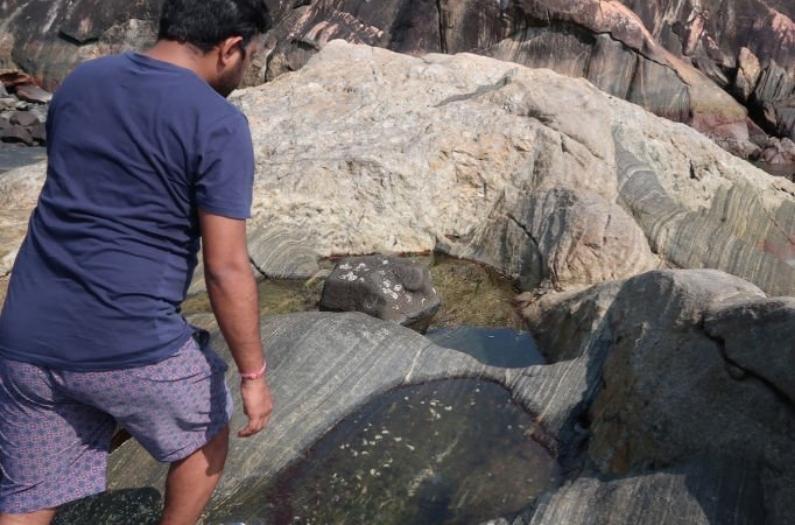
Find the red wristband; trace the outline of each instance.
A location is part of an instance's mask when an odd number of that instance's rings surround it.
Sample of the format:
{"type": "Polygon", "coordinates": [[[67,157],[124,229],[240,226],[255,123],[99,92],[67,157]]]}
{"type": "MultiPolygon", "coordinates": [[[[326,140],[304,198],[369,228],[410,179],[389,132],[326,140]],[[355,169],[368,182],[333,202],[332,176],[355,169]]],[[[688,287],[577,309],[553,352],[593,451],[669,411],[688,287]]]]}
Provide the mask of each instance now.
{"type": "Polygon", "coordinates": [[[255,380],[260,378],[264,376],[267,369],[267,361],[263,366],[258,372],[250,373],[239,373],[241,380],[255,380]]]}

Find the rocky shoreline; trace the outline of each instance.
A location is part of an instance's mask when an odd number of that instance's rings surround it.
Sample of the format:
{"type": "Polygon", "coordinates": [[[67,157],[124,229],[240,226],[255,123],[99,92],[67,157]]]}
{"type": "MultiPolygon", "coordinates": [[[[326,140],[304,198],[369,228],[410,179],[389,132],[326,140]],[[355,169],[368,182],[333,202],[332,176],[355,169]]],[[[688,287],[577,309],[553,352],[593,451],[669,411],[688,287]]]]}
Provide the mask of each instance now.
{"type": "MultiPolygon", "coordinates": [[[[396,389],[434,381],[473,379],[495,383],[533,420],[528,437],[544,447],[560,472],[552,485],[488,518],[489,525],[788,524],[795,510],[795,238],[795,181],[770,175],[728,151],[786,167],[793,149],[788,88],[794,75],[788,39],[793,13],[784,1],[734,0],[738,13],[761,8],[753,43],[726,29],[747,29],[745,20],[715,16],[712,1],[698,14],[678,0],[632,1],[420,2],[422,9],[398,0],[374,6],[355,1],[274,2],[275,26],[266,61],[250,74],[253,86],[231,97],[249,119],[257,158],[254,211],[248,234],[252,269],[263,280],[263,327],[276,406],[272,423],[260,440],[233,441],[227,473],[205,519],[210,524],[244,505],[248,518],[259,519],[253,504],[350,416],[396,389]],[[547,362],[479,359],[475,353],[447,347],[398,323],[419,327],[470,324],[528,328],[547,362]],[[399,254],[445,254],[439,266],[399,254]]],[[[81,59],[139,45],[150,37],[154,2],[131,2],[92,14],[93,1],[9,2],[0,5],[0,63],[30,71],[42,85],[53,86],[81,59]],[[55,22],[45,29],[39,23],[45,14],[55,22]]],[[[165,472],[138,444],[129,441],[111,456],[110,493],[64,508],[57,523],[150,522],[157,519],[165,472]]],[[[46,173],[45,161],[0,172],[0,299],[46,173]]],[[[201,270],[197,269],[184,310],[191,322],[212,332],[212,345],[229,361],[229,351],[208,308],[201,270]]],[[[433,479],[435,459],[428,457],[423,479],[433,479]]],[[[238,408],[233,426],[245,420],[238,408]]]]}

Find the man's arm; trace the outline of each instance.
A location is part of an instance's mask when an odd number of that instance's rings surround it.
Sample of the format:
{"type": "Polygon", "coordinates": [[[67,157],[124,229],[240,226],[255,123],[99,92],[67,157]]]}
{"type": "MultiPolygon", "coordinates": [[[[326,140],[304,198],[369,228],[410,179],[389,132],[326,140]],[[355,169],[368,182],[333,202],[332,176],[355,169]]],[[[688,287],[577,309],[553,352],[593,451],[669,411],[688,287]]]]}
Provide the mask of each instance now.
{"type": "MultiPolygon", "coordinates": [[[[240,373],[255,373],[262,369],[265,362],[260,334],[258,289],[249,261],[246,240],[246,224],[244,220],[233,219],[205,212],[199,208],[199,216],[202,239],[206,285],[213,311],[240,373]]],[[[246,379],[242,381],[241,392],[245,412],[249,419],[248,425],[237,434],[242,438],[256,434],[266,426],[272,411],[272,397],[265,377],[255,380],[246,379]]]]}

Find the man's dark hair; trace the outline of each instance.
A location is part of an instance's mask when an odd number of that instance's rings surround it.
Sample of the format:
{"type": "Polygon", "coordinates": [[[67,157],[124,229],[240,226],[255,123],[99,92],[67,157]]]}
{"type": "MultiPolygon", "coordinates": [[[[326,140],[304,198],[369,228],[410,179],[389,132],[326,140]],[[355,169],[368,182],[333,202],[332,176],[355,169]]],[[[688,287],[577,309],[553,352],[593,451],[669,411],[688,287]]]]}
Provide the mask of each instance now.
{"type": "Polygon", "coordinates": [[[165,0],[162,8],[158,39],[192,44],[207,53],[218,44],[228,38],[239,36],[243,38],[244,45],[257,35],[264,33],[271,27],[272,22],[264,0],[165,0]]]}

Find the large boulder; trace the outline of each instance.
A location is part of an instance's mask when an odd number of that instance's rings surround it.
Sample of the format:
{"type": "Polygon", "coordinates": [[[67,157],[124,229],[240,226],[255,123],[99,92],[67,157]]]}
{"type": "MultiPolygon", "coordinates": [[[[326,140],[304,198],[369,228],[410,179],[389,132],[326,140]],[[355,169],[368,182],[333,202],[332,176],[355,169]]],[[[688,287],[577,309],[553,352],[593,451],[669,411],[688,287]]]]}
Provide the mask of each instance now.
{"type": "Polygon", "coordinates": [[[529,66],[549,68],[566,75],[586,78],[610,94],[632,101],[661,116],[690,124],[713,137],[731,151],[743,155],[751,154],[756,148],[750,141],[745,109],[697,68],[659,44],[636,15],[618,1],[576,0],[518,0],[497,2],[485,0],[439,1],[389,0],[374,7],[365,0],[320,0],[301,6],[280,21],[271,36],[273,48],[266,76],[270,79],[301,67],[331,40],[338,39],[414,54],[433,52],[454,53],[471,51],[529,66]]]}
{"type": "MultiPolygon", "coordinates": [[[[763,358],[778,344],[793,346],[787,335],[771,334],[765,328],[788,327],[792,313],[789,302],[770,298],[752,284],[715,270],[653,271],[615,284],[567,294],[556,303],[591,326],[589,338],[579,338],[579,349],[554,364],[503,368],[487,365],[462,352],[438,346],[410,330],[360,314],[312,313],[264,318],[262,332],[271,368],[269,375],[276,407],[268,430],[255,440],[233,440],[225,476],[211,503],[210,512],[234,510],[241,501],[256,501],[271,481],[338,422],[377,395],[396,386],[452,377],[479,377],[500,383],[536,420],[532,435],[563,464],[567,483],[530,502],[520,514],[491,521],[495,524],[675,524],[785,524],[793,514],[793,419],[791,404],[771,384],[786,379],[778,362],[768,367],[763,358]],[[729,362],[720,351],[725,330],[743,331],[740,322],[749,333],[758,334],[757,353],[729,362]]],[[[66,515],[79,522],[126,518],[134,522],[142,513],[157,514],[167,466],[155,463],[140,446],[131,440],[110,457],[110,493],[72,506],[66,515]]],[[[211,316],[193,317],[190,322],[213,332],[211,344],[231,364],[231,356],[211,316]]],[[[236,429],[246,420],[238,407],[231,425],[236,429]]],[[[233,366],[227,376],[237,397],[233,366]]]]}
{"type": "Polygon", "coordinates": [[[248,115],[258,156],[254,221],[264,231],[292,232],[319,256],[385,252],[424,252],[436,249],[485,262],[522,281],[524,286],[581,287],[608,279],[619,279],[666,264],[724,269],[754,282],[773,294],[795,293],[795,263],[791,254],[795,243],[795,184],[773,177],[731,156],[696,131],[654,116],[636,106],[606,95],[586,82],[475,55],[428,55],[418,58],[334,40],[302,69],[263,86],[241,91],[233,99],[248,115]]]}
{"type": "MultiPolygon", "coordinates": [[[[525,288],[571,289],[667,266],[718,268],[750,280],[772,295],[795,294],[795,183],[769,175],[730,155],[693,130],[656,117],[631,104],[608,96],[584,81],[474,55],[429,55],[419,58],[337,41],[328,44],[305,68],[266,85],[239,92],[233,100],[249,115],[258,162],[250,240],[253,263],[264,275],[306,277],[317,271],[317,258],[343,254],[441,251],[482,261],[519,280],[525,288]]],[[[0,192],[6,200],[0,272],[7,274],[44,178],[44,164],[5,173],[0,179],[0,192]]]]}
{"type": "Polygon", "coordinates": [[[721,344],[724,358],[734,366],[742,370],[742,376],[754,377],[768,385],[795,406],[795,377],[792,370],[795,365],[795,296],[769,299],[753,299],[709,312],[705,318],[704,327],[710,337],[721,344]]]}
{"type": "MultiPolygon", "coordinates": [[[[358,313],[308,313],[264,318],[262,330],[270,368],[269,380],[274,396],[274,412],[268,429],[255,439],[233,439],[224,477],[210,505],[210,509],[229,508],[246,495],[257,494],[282,470],[342,419],[369,400],[396,386],[452,377],[481,377],[501,384],[510,391],[517,403],[533,414],[545,413],[552,420],[565,421],[578,400],[567,395],[570,370],[562,368],[546,369],[542,366],[503,368],[488,366],[462,352],[438,346],[412,330],[358,313]]],[[[109,470],[111,499],[127,490],[162,492],[167,466],[156,463],[135,441],[129,441],[111,456],[109,470]]],[[[78,522],[104,522],[108,512],[115,512],[116,520],[123,508],[105,506],[89,501],[69,513],[79,517],[78,522]]],[[[191,318],[193,324],[212,330],[211,345],[231,364],[232,358],[210,315],[191,318]]],[[[555,452],[560,448],[560,429],[539,420],[534,436],[555,452]]],[[[227,376],[235,398],[239,401],[239,388],[235,368],[231,366],[227,376]]],[[[231,426],[237,428],[246,420],[238,401],[231,426]]]]}
{"type": "Polygon", "coordinates": [[[494,525],[637,525],[758,525],[764,522],[764,512],[760,504],[763,497],[759,478],[745,470],[741,461],[701,460],[655,472],[644,473],[617,479],[583,476],[541,499],[536,509],[512,521],[495,522],[494,525]]]}
{"type": "Polygon", "coordinates": [[[569,359],[587,359],[600,384],[585,402],[589,432],[588,455],[598,475],[625,478],[707,458],[721,458],[720,463],[738,465],[738,475],[756,480],[764,492],[766,523],[788,523],[795,499],[795,454],[792,385],[787,369],[791,371],[795,336],[790,327],[795,324],[795,313],[789,298],[769,298],[756,287],[729,274],[712,270],[672,270],[648,272],[617,284],[612,282],[555,299],[543,298],[553,310],[539,315],[536,307],[529,309],[531,327],[546,354],[569,359]],[[593,327],[590,336],[569,340],[545,336],[550,327],[538,325],[540,321],[566,317],[570,315],[569,326],[593,327]]]}

